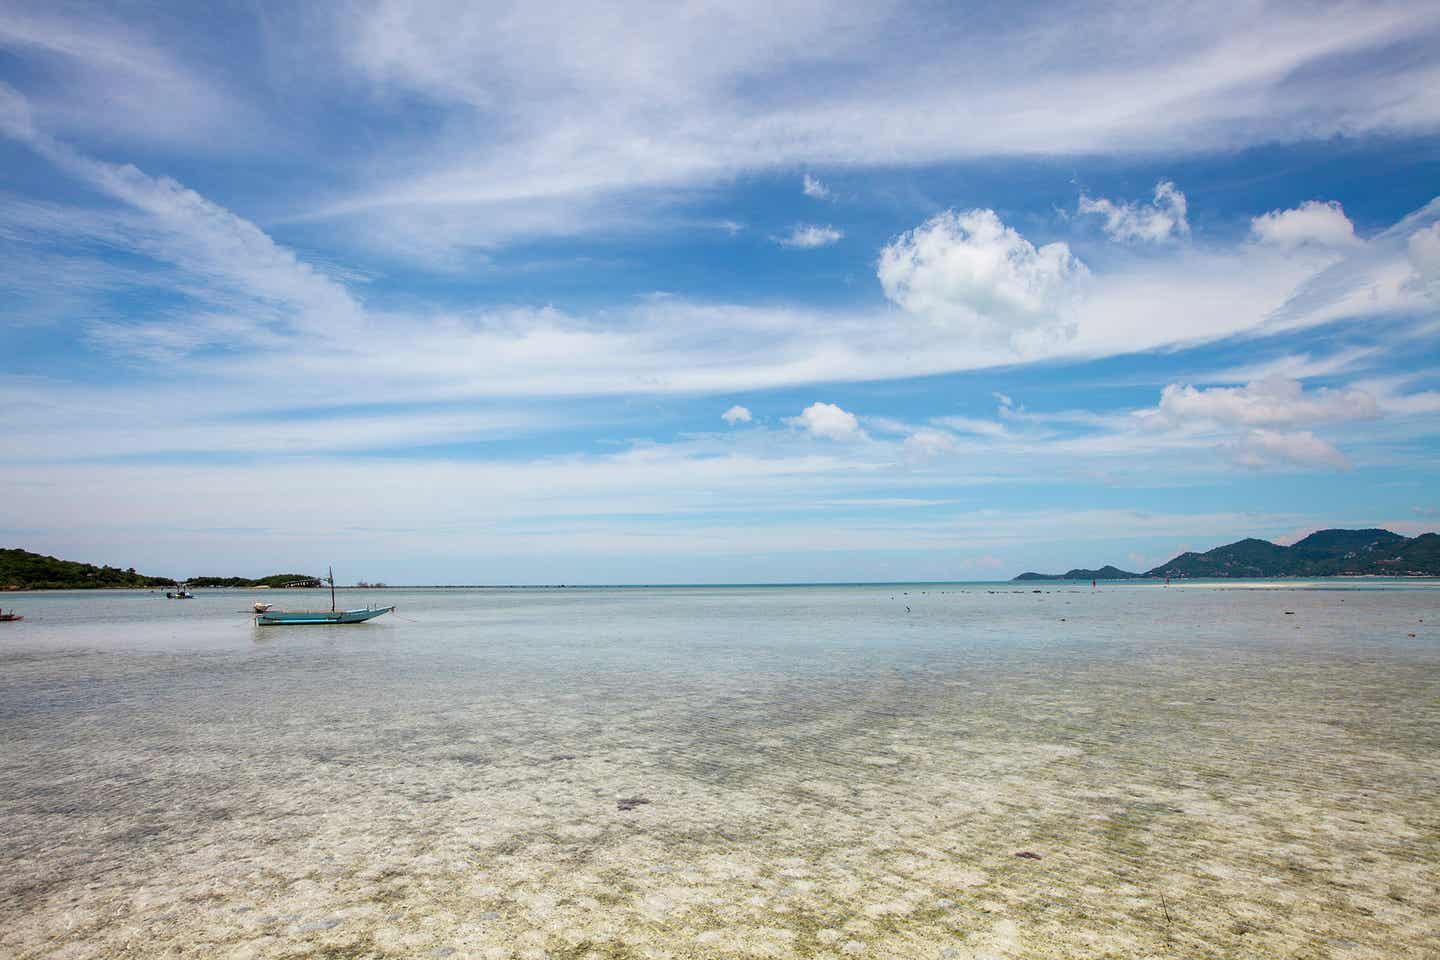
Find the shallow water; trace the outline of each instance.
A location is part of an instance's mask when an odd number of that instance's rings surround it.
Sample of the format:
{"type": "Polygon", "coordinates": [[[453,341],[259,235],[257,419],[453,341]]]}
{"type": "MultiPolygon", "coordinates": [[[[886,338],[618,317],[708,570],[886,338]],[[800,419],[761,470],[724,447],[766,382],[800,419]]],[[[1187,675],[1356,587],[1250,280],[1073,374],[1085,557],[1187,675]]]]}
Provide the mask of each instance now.
{"type": "MultiPolygon", "coordinates": [[[[138,593],[4,595],[28,617],[0,632],[0,957],[1150,957],[1432,957],[1440,923],[1440,586],[1372,582],[1250,590],[1056,584],[764,588],[350,591],[341,604],[399,603],[398,613],[362,625],[255,628],[243,612],[257,593],[208,590],[191,602],[138,593]]],[[[273,594],[278,606],[313,606],[317,595],[273,594]]]]}

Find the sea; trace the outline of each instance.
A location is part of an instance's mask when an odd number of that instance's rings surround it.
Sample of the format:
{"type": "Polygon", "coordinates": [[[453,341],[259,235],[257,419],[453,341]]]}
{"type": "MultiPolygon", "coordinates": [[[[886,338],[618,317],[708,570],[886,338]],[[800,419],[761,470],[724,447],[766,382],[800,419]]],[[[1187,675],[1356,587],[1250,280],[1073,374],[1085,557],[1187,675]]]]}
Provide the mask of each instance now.
{"type": "Polygon", "coordinates": [[[26,617],[0,626],[0,956],[16,958],[223,957],[732,958],[1435,957],[1440,933],[1440,581],[1364,579],[1241,583],[985,583],[705,587],[341,589],[340,607],[397,604],[396,612],[357,626],[256,627],[249,609],[257,598],[285,607],[329,606],[322,592],[202,590],[190,601],[144,591],[3,593],[0,605],[26,617]]]}

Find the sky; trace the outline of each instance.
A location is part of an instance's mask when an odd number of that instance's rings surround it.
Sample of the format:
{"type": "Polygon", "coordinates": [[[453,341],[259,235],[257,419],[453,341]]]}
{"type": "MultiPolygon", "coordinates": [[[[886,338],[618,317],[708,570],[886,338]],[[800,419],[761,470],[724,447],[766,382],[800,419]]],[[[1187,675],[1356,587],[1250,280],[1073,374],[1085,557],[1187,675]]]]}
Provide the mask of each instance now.
{"type": "Polygon", "coordinates": [[[1440,12],[1434,3],[1153,3],[520,3],[9,3],[0,14],[0,544],[168,576],[251,575],[335,565],[338,579],[411,583],[653,583],[980,580],[1109,563],[1136,570],[1250,535],[1288,543],[1319,527],[1383,526],[1409,535],[1440,528],[1440,12]]]}

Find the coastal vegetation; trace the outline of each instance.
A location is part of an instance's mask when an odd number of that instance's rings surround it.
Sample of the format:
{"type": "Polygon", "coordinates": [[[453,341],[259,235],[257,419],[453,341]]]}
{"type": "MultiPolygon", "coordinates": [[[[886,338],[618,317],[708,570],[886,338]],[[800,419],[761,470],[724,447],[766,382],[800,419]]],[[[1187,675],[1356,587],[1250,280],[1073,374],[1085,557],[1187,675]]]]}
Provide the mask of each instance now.
{"type": "Polygon", "coordinates": [[[1160,578],[1255,578],[1357,576],[1440,576],[1440,534],[1426,533],[1412,539],[1385,529],[1331,529],[1316,531],[1288,547],[1252,537],[1202,552],[1186,552],[1144,573],[1131,573],[1108,565],[1098,570],[1075,569],[1063,574],[1022,573],[1015,580],[1060,580],[1160,578]]]}
{"type": "Polygon", "coordinates": [[[68,561],[15,548],[0,549],[0,588],[8,590],[130,588],[162,587],[175,585],[172,578],[148,576],[138,573],[133,567],[125,569],[68,561]]]}
{"type": "MultiPolygon", "coordinates": [[[[0,549],[0,589],[10,590],[89,589],[143,589],[175,586],[178,581],[173,578],[140,574],[133,567],[124,569],[65,560],[16,548],[0,549]]],[[[255,579],[239,577],[191,577],[186,582],[192,587],[272,588],[319,587],[323,581],[314,575],[299,573],[279,573],[255,579]]]]}
{"type": "Polygon", "coordinates": [[[323,582],[321,578],[312,575],[299,573],[279,573],[260,578],[201,576],[189,578],[186,582],[192,587],[203,588],[211,587],[250,588],[262,587],[273,588],[312,588],[321,586],[323,582]]]}

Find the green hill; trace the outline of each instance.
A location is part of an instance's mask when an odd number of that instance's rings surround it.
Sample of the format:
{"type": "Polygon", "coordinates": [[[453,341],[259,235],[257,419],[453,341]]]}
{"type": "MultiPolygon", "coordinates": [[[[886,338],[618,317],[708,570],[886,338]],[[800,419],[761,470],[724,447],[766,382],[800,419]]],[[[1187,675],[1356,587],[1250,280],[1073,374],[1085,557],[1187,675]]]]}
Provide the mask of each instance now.
{"type": "Polygon", "coordinates": [[[1256,538],[1249,538],[1203,553],[1187,552],[1148,572],[1153,577],[1204,577],[1259,578],[1295,575],[1295,562],[1290,549],[1256,538]]]}
{"type": "Polygon", "coordinates": [[[1096,570],[1077,568],[1071,570],[1063,574],[1043,574],[1030,572],[1024,573],[1014,578],[1018,581],[1035,580],[1120,580],[1140,578],[1142,574],[1122,570],[1112,565],[1107,565],[1096,570]]]}
{"type": "Polygon", "coordinates": [[[1357,575],[1417,575],[1440,576],[1440,537],[1432,533],[1410,539],[1383,529],[1316,531],[1288,548],[1260,540],[1249,539],[1216,548],[1205,553],[1186,553],[1149,572],[1146,576],[1179,578],[1314,577],[1357,575]]]}
{"type": "MultiPolygon", "coordinates": [[[[138,573],[132,568],[126,569],[68,561],[15,548],[0,549],[0,590],[94,589],[151,588],[174,586],[177,582],[173,578],[149,576],[138,573]]],[[[186,581],[192,587],[227,587],[240,588],[269,587],[320,587],[324,581],[314,575],[295,573],[280,573],[256,579],[237,577],[194,577],[186,581]]]]}
{"type": "Polygon", "coordinates": [[[136,572],[133,568],[125,569],[68,561],[15,548],[0,549],[0,590],[133,588],[174,586],[175,581],[171,578],[147,576],[136,572]]]}
{"type": "Polygon", "coordinates": [[[1358,530],[1330,529],[1317,531],[1287,547],[1252,537],[1202,552],[1187,552],[1142,574],[1130,574],[1109,566],[1094,571],[1077,569],[1062,575],[1024,573],[1014,579],[1020,580],[1161,578],[1250,578],[1342,576],[1351,575],[1440,576],[1440,535],[1430,532],[1411,539],[1387,530],[1375,528],[1358,530]]]}

